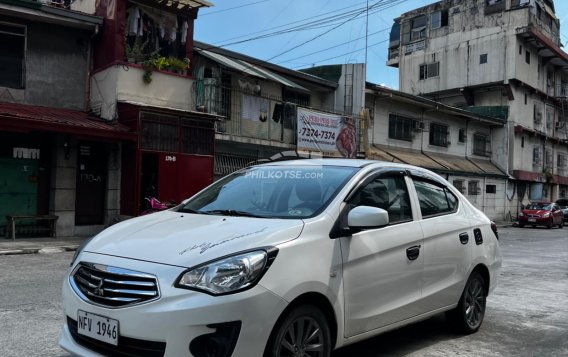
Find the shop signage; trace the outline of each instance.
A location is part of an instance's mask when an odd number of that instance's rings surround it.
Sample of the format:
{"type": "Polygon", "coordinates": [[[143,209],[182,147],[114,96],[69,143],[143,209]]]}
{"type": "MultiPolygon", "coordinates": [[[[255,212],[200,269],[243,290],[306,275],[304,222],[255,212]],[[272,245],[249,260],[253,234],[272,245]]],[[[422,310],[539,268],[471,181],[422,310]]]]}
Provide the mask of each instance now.
{"type": "Polygon", "coordinates": [[[318,152],[329,157],[340,157],[355,158],[357,151],[357,131],[354,119],[349,117],[315,111],[303,108],[298,108],[297,143],[297,150],[303,152],[318,152]]]}

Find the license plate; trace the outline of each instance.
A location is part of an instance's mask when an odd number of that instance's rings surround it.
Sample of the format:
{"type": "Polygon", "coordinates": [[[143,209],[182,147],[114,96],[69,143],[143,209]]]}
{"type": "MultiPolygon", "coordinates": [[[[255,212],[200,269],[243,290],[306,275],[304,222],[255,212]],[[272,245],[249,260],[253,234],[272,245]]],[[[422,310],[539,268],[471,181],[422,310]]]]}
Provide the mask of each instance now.
{"type": "Polygon", "coordinates": [[[78,333],[116,346],[118,343],[119,328],[117,320],[83,311],[78,309],[77,316],[77,321],[78,333]]]}
{"type": "Polygon", "coordinates": [[[536,222],[536,219],[534,218],[530,218],[529,217],[528,222],[536,222]]]}

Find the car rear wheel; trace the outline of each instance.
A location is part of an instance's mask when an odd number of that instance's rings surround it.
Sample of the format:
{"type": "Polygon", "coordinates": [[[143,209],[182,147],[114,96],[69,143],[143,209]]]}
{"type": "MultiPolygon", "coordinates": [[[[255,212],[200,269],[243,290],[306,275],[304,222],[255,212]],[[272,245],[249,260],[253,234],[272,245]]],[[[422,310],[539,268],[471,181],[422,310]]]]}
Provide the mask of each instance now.
{"type": "Polygon", "coordinates": [[[264,357],[279,357],[283,356],[302,357],[329,357],[331,353],[331,335],[327,320],[323,313],[316,307],[312,305],[302,305],[295,308],[288,313],[285,318],[276,325],[265,351],[264,357]]]}
{"type": "Polygon", "coordinates": [[[547,228],[550,229],[553,227],[553,218],[551,218],[547,224],[547,228]]]}
{"type": "Polygon", "coordinates": [[[562,220],[560,220],[560,222],[558,226],[561,230],[562,229],[564,224],[564,221],[562,220]]]}
{"type": "Polygon", "coordinates": [[[524,228],[525,224],[524,223],[520,223],[517,225],[521,228],[524,228]]]}
{"type": "Polygon", "coordinates": [[[476,332],[480,327],[483,321],[486,305],[486,300],[487,292],[485,288],[485,282],[482,276],[478,272],[473,272],[470,276],[463,291],[457,307],[447,313],[447,319],[461,332],[467,334],[476,332]]]}

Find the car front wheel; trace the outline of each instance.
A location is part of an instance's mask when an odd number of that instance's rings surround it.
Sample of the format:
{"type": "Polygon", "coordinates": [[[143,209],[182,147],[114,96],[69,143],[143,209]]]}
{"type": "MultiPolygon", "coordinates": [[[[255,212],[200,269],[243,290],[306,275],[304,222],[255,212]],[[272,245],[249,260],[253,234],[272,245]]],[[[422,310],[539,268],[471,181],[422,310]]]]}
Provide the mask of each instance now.
{"type": "Polygon", "coordinates": [[[468,334],[475,332],[479,329],[483,321],[485,312],[487,292],[485,288],[485,282],[482,276],[478,272],[473,272],[470,276],[467,282],[460,299],[458,305],[455,309],[448,312],[447,316],[450,321],[460,332],[468,334]]]}
{"type": "Polygon", "coordinates": [[[316,307],[312,305],[303,305],[295,308],[288,313],[285,318],[278,323],[273,331],[264,355],[266,357],[279,357],[283,356],[300,357],[329,357],[331,353],[331,335],[327,320],[323,313],[316,307]]]}

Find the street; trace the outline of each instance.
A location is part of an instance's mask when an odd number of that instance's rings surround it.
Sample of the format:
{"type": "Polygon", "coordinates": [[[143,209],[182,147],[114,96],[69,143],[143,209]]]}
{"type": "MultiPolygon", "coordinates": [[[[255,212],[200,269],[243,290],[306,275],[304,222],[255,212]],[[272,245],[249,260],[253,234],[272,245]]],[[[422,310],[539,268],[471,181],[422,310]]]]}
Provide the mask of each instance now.
{"type": "MultiPolygon", "coordinates": [[[[485,320],[479,332],[468,336],[455,335],[447,326],[443,315],[437,316],[423,322],[388,333],[334,352],[333,357],[363,356],[568,356],[568,310],[565,305],[568,294],[568,229],[524,228],[501,228],[500,232],[503,267],[498,287],[488,299],[485,320]]],[[[60,287],[73,253],[61,253],[0,256],[0,285],[3,291],[0,295],[0,356],[6,357],[21,356],[70,356],[57,345],[58,334],[63,322],[60,298],[60,287]]]]}

